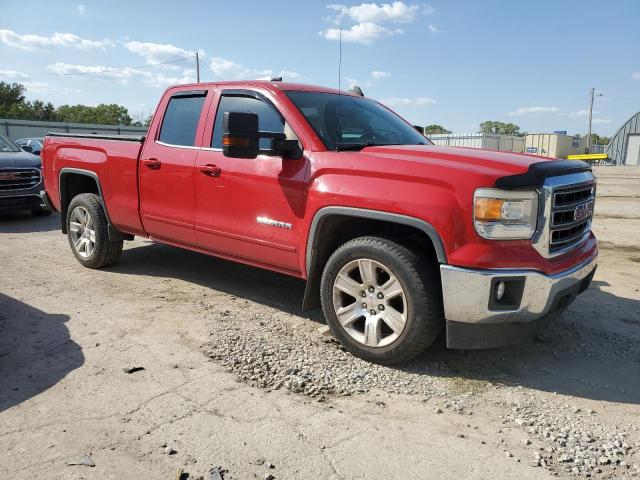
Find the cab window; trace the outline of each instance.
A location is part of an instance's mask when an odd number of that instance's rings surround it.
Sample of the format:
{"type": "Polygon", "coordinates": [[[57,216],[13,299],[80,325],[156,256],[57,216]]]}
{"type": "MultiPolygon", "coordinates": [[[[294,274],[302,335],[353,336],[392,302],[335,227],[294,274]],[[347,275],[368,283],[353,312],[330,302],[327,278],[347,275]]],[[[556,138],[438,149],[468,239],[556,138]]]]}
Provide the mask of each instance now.
{"type": "MultiPolygon", "coordinates": [[[[223,120],[225,112],[233,112],[254,113],[258,115],[259,123],[259,130],[286,134],[289,139],[297,139],[293,131],[289,128],[281,114],[274,106],[269,103],[253,97],[237,95],[226,95],[222,94],[217,110],[211,144],[211,148],[222,148],[223,120]]],[[[260,143],[260,149],[269,149],[271,140],[267,138],[261,138],[260,143]]]]}
{"type": "Polygon", "coordinates": [[[172,97],[167,106],[158,140],[167,144],[181,146],[194,146],[196,132],[205,98],[205,94],[190,94],[178,94],[172,97]]]}

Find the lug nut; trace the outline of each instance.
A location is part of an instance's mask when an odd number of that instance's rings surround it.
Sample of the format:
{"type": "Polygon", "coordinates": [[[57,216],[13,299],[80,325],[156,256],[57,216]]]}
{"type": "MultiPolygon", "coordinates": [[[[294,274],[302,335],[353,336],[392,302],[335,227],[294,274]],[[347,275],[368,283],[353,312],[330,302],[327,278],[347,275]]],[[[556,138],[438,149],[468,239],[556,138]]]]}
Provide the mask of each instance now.
{"type": "Polygon", "coordinates": [[[383,311],[385,309],[384,305],[380,304],[378,307],[380,311],[383,311]]]}
{"type": "Polygon", "coordinates": [[[373,286],[370,286],[368,290],[369,290],[369,292],[373,293],[375,289],[374,288],[373,286]]]}
{"type": "Polygon", "coordinates": [[[366,297],[366,292],[364,291],[361,292],[361,297],[364,298],[366,297]]]}
{"type": "Polygon", "coordinates": [[[382,292],[380,292],[377,294],[377,298],[380,299],[384,298],[384,296],[382,292]]]}
{"type": "Polygon", "coordinates": [[[366,302],[362,302],[362,306],[363,308],[367,308],[367,304],[366,302]]]}
{"type": "Polygon", "coordinates": [[[371,315],[376,315],[377,313],[375,309],[371,309],[370,311],[371,315]]]}

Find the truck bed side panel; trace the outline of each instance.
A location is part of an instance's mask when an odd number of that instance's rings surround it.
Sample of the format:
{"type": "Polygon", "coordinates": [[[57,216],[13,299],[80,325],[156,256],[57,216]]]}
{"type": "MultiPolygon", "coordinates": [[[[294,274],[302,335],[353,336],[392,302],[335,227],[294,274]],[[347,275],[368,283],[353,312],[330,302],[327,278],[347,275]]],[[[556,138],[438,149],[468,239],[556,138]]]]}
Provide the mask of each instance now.
{"type": "Polygon", "coordinates": [[[87,138],[47,137],[43,154],[43,160],[45,171],[45,186],[55,207],[60,209],[60,194],[58,182],[62,169],[69,168],[83,170],[95,173],[98,177],[105,204],[112,224],[122,232],[145,235],[139,214],[139,200],[137,180],[138,171],[137,166],[142,143],[136,142],[87,138]]]}

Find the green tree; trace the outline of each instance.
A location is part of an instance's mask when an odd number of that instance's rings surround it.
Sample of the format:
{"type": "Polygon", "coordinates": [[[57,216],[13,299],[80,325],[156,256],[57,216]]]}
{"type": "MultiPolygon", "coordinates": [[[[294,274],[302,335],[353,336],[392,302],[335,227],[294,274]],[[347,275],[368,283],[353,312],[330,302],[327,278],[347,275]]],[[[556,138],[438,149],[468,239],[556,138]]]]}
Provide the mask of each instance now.
{"type": "Polygon", "coordinates": [[[57,108],[57,117],[62,121],[72,123],[94,123],[112,125],[131,125],[132,120],[128,113],[126,107],[115,104],[100,104],[94,107],[78,104],[76,105],[63,105],[57,108]]]}
{"type": "Polygon", "coordinates": [[[28,119],[32,120],[45,121],[57,121],[57,113],[55,108],[52,103],[49,102],[45,103],[39,100],[35,100],[32,102],[27,102],[27,107],[28,119]]]}
{"type": "Polygon", "coordinates": [[[436,124],[432,124],[425,127],[424,128],[424,133],[425,135],[434,134],[448,134],[453,133],[440,125],[436,124]]]}
{"type": "Polygon", "coordinates": [[[24,93],[26,92],[26,88],[22,84],[14,83],[10,84],[2,81],[0,84],[0,117],[9,118],[21,118],[20,115],[26,110],[26,103],[24,93]]]}
{"type": "Polygon", "coordinates": [[[480,124],[480,133],[521,136],[523,135],[518,125],[511,123],[506,123],[498,121],[485,121],[480,124]]]}
{"type": "Polygon", "coordinates": [[[593,133],[591,139],[592,137],[592,145],[608,145],[610,141],[610,137],[601,136],[597,134],[593,133]]]}

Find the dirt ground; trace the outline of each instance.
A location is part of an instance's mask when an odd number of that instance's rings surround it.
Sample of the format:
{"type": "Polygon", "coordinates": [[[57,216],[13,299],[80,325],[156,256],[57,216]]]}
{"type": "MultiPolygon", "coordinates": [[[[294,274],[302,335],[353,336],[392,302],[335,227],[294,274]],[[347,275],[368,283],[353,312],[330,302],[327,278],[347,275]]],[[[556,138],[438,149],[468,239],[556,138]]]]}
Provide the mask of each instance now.
{"type": "Polygon", "coordinates": [[[210,469],[220,465],[225,479],[490,479],[503,478],[542,479],[555,477],[634,478],[640,477],[640,169],[600,167],[594,228],[601,245],[599,267],[592,285],[557,322],[534,341],[513,347],[477,352],[447,351],[441,342],[412,363],[400,369],[371,366],[351,358],[320,332],[323,315],[299,310],[304,286],[298,280],[138,239],[129,243],[118,265],[97,272],[82,268],[73,257],[55,214],[44,219],[21,215],[0,216],[0,479],[219,479],[210,469]],[[299,367],[283,373],[289,380],[282,388],[267,387],[266,376],[276,371],[269,358],[283,354],[299,367]],[[327,381],[347,387],[321,395],[311,387],[327,381]],[[88,455],[95,466],[67,465],[88,455]],[[289,381],[294,374],[305,380],[296,388],[289,381]],[[258,338],[265,350],[258,352],[250,340],[258,338]],[[124,373],[130,367],[144,367],[138,372],[124,373]]]}

